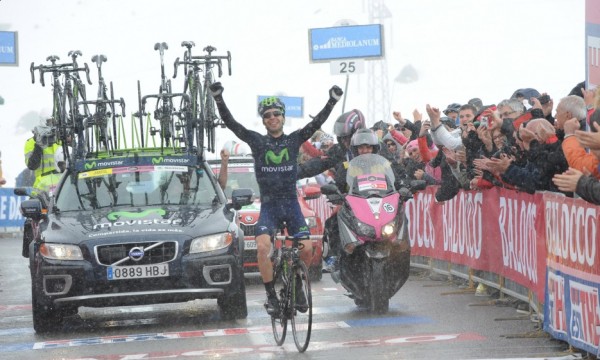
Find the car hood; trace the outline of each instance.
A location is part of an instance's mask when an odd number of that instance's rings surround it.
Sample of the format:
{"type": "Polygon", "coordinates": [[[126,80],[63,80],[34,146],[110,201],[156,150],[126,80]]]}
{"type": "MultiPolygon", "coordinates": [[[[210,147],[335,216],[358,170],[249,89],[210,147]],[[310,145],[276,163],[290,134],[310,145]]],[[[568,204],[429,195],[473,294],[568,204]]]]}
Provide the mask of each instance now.
{"type": "Polygon", "coordinates": [[[223,216],[224,206],[219,206],[210,208],[197,206],[152,206],[143,208],[137,207],[121,207],[114,209],[103,209],[91,211],[71,212],[58,213],[49,215],[43,234],[44,241],[78,243],[83,240],[118,236],[129,237],[138,235],[167,234],[174,236],[182,236],[193,237],[227,231],[233,226],[233,212],[228,216],[223,216]]]}

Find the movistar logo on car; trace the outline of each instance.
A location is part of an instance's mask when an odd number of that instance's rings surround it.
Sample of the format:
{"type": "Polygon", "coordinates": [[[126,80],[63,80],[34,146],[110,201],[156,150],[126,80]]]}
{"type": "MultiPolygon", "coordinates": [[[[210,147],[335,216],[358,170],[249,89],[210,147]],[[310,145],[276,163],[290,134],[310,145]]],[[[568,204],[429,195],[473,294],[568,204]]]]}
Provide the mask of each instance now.
{"type": "Polygon", "coordinates": [[[94,224],[93,228],[94,230],[114,226],[116,227],[121,226],[148,225],[158,224],[159,225],[177,225],[181,223],[182,219],[142,219],[153,213],[163,216],[167,213],[164,209],[150,209],[140,212],[134,212],[122,211],[109,213],[106,218],[114,222],[94,224]],[[134,220],[121,220],[124,218],[132,219],[134,220]],[[113,221],[118,220],[120,221],[113,221]]]}
{"type": "Polygon", "coordinates": [[[85,169],[88,170],[93,169],[99,167],[116,166],[123,165],[124,161],[122,160],[115,160],[111,161],[98,161],[86,162],[84,165],[85,169]]]}
{"type": "Polygon", "coordinates": [[[190,163],[190,159],[186,158],[165,158],[161,156],[162,157],[152,158],[152,163],[156,165],[159,164],[186,164],[190,163]]]}
{"type": "Polygon", "coordinates": [[[113,212],[108,214],[107,217],[110,220],[116,220],[120,218],[120,217],[133,218],[142,218],[147,216],[153,213],[155,213],[163,217],[166,213],[166,211],[162,209],[156,209],[148,209],[144,211],[137,213],[130,212],[126,211],[113,212]]]}

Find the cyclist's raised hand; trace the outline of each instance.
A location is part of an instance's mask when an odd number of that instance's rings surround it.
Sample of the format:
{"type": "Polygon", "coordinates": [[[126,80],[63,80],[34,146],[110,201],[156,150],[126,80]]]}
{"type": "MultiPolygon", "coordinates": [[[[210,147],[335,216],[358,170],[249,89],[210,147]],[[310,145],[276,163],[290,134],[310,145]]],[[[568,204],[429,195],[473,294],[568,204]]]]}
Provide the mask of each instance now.
{"type": "Polygon", "coordinates": [[[209,87],[210,92],[214,99],[221,96],[224,89],[221,83],[222,82],[216,82],[212,84],[209,87]]]}
{"type": "Polygon", "coordinates": [[[329,91],[330,98],[337,102],[341,97],[343,94],[343,90],[339,87],[336,85],[334,85],[329,91]]]}

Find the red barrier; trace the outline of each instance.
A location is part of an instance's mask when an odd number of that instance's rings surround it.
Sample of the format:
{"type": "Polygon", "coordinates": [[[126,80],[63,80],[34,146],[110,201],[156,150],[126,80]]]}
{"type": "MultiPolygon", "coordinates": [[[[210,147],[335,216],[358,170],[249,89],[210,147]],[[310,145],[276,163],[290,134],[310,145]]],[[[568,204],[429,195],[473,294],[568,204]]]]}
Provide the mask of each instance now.
{"type": "Polygon", "coordinates": [[[482,191],[461,191],[454,199],[438,204],[433,196],[438,187],[430,187],[424,191],[417,193],[406,206],[413,255],[425,256],[501,275],[532,291],[538,299],[544,299],[544,329],[556,338],[566,341],[576,347],[595,354],[599,354],[600,336],[600,256],[598,252],[600,237],[598,230],[600,208],[581,199],[572,199],[556,193],[540,192],[533,195],[499,188],[482,191]]]}

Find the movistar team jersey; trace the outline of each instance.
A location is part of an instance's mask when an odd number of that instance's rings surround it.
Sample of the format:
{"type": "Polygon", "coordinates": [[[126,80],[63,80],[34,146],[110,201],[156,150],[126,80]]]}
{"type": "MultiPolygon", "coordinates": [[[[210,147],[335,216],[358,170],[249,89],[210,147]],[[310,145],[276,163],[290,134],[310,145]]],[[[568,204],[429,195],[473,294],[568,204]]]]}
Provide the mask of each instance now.
{"type": "Polygon", "coordinates": [[[255,160],[255,173],[261,195],[261,202],[265,203],[272,199],[279,199],[286,198],[297,199],[296,186],[298,167],[297,161],[301,145],[313,135],[327,119],[332,110],[335,103],[330,100],[317,116],[303,128],[276,138],[269,135],[262,135],[255,131],[249,130],[235,120],[223,101],[216,103],[222,119],[227,127],[240,139],[248,144],[255,160]]]}

